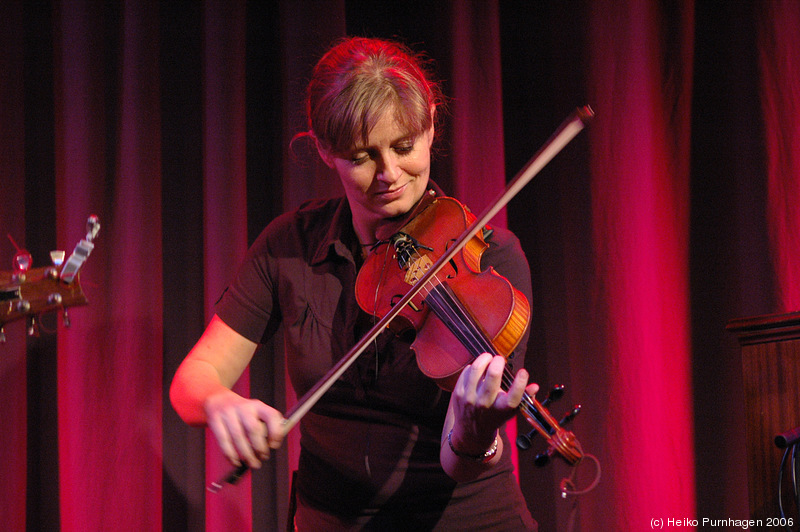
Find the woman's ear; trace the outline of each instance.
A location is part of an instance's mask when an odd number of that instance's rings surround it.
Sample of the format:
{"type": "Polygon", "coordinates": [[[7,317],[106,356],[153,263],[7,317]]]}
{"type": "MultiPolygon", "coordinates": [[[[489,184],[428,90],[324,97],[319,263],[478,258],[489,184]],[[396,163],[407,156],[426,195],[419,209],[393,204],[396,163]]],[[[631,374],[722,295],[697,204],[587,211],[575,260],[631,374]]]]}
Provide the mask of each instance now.
{"type": "Polygon", "coordinates": [[[315,146],[316,146],[318,153],[325,164],[330,168],[334,167],[332,154],[327,150],[322,147],[316,137],[314,137],[315,146]]]}
{"type": "Polygon", "coordinates": [[[428,148],[430,149],[433,143],[435,136],[435,116],[436,108],[435,104],[430,106],[431,120],[431,126],[429,131],[428,148]]]}

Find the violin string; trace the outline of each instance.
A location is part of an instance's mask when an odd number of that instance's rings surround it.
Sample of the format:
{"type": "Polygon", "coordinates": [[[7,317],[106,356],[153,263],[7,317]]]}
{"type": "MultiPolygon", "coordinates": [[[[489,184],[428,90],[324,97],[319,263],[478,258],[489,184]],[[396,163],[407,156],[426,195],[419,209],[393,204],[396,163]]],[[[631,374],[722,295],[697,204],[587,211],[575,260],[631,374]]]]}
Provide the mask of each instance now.
{"type": "MultiPolygon", "coordinates": [[[[373,326],[377,321],[377,317],[379,313],[378,305],[379,303],[379,294],[387,268],[389,251],[389,247],[387,244],[384,260],[382,263],[381,275],[379,276],[379,280],[376,286],[374,297],[374,309],[372,313],[373,319],[373,326]]],[[[373,340],[375,355],[375,378],[377,382],[379,371],[379,349],[377,335],[373,340]]]]}
{"type": "MultiPolygon", "coordinates": [[[[459,338],[474,358],[485,351],[497,356],[497,351],[486,336],[471,319],[460,301],[447,284],[439,279],[438,273],[433,275],[430,283],[435,286],[424,285],[419,292],[424,293],[424,299],[432,309],[436,308],[437,316],[448,325],[448,321],[462,333],[459,338]]],[[[534,402],[534,398],[524,391],[519,407],[529,420],[533,420],[549,433],[553,431],[554,427],[550,427],[545,421],[534,402]]],[[[506,365],[501,378],[501,382],[506,392],[511,386],[515,377],[506,365]]],[[[414,254],[419,252],[414,246],[414,254]]]]}
{"type": "Polygon", "coordinates": [[[494,347],[469,317],[466,310],[446,283],[442,283],[431,290],[431,298],[432,307],[458,337],[474,357],[484,352],[497,353],[494,347]]]}
{"type": "MultiPolygon", "coordinates": [[[[468,315],[465,308],[445,282],[428,291],[433,295],[444,294],[444,298],[450,304],[439,305],[445,307],[440,312],[447,315],[453,322],[458,322],[460,331],[468,334],[469,338],[461,338],[466,347],[470,350],[474,358],[485,351],[497,356],[497,351],[485,335],[468,315]]],[[[552,429],[540,414],[530,394],[523,392],[519,407],[528,418],[536,420],[542,428],[551,433],[552,429]]],[[[514,380],[514,376],[507,365],[503,371],[501,382],[505,391],[509,390],[514,380]]],[[[440,304],[439,297],[432,297],[436,304],[440,304]]]]}
{"type": "Polygon", "coordinates": [[[483,331],[479,328],[467,310],[447,283],[442,283],[433,289],[433,300],[441,314],[440,318],[445,316],[452,326],[451,330],[456,334],[474,358],[486,351],[494,355],[499,354],[494,346],[483,331]]]}
{"type": "MultiPolygon", "coordinates": [[[[465,331],[470,334],[471,342],[470,340],[471,351],[474,357],[483,352],[488,352],[494,355],[498,354],[496,350],[486,336],[468,316],[463,306],[449,287],[442,285],[449,304],[444,306],[444,311],[451,310],[450,314],[460,321],[465,331]]],[[[502,383],[509,387],[513,381],[513,376],[507,366],[503,372],[502,383]]],[[[438,286],[435,290],[439,290],[438,286]]]]}

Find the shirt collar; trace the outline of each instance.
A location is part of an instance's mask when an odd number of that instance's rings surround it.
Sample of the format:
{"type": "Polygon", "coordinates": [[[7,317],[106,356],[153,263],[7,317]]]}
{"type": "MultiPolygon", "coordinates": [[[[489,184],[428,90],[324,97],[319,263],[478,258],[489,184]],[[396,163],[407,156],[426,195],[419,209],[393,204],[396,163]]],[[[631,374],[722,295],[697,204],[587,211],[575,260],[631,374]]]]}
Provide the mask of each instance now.
{"type": "MultiPolygon", "coordinates": [[[[345,196],[341,196],[332,200],[338,202],[330,222],[312,258],[312,265],[317,265],[328,259],[330,252],[354,262],[353,253],[347,242],[357,242],[352,222],[352,213],[345,196]]],[[[433,190],[436,196],[440,197],[444,195],[441,189],[433,180],[429,180],[427,190],[433,190]]]]}
{"type": "Polygon", "coordinates": [[[319,245],[316,250],[312,258],[312,265],[317,265],[327,260],[331,252],[339,256],[353,261],[353,255],[346,242],[351,242],[356,240],[355,234],[352,224],[352,214],[348,203],[345,197],[341,196],[334,199],[338,204],[335,209],[325,232],[319,241],[319,245]]]}

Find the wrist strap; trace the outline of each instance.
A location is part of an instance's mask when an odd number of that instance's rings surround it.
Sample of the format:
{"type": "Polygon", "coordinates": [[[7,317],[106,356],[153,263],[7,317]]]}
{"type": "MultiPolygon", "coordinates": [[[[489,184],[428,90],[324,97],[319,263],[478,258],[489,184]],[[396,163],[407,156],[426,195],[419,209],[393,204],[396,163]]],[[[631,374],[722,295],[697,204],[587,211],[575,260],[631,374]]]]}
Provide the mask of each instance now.
{"type": "Polygon", "coordinates": [[[485,452],[479,455],[473,455],[464,453],[457,450],[452,443],[452,429],[448,434],[447,439],[450,449],[456,456],[473,461],[482,462],[484,463],[490,461],[496,454],[498,446],[498,436],[496,432],[495,438],[490,448],[485,452]]]}

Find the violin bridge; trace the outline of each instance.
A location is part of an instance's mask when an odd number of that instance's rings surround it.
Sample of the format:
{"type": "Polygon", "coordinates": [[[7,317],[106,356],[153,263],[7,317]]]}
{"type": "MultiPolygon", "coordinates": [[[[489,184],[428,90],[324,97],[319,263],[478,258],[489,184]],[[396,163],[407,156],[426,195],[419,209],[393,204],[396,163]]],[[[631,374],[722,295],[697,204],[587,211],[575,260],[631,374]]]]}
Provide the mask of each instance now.
{"type": "MultiPolygon", "coordinates": [[[[395,257],[400,268],[405,270],[404,280],[408,285],[413,286],[420,280],[434,263],[428,254],[420,255],[420,250],[434,251],[433,249],[422,245],[410,236],[404,233],[399,233],[393,237],[392,242],[395,249],[395,257]]],[[[422,311],[414,301],[409,301],[408,306],[416,312],[422,311]]]]}
{"type": "Polygon", "coordinates": [[[412,286],[429,270],[433,263],[428,254],[424,255],[416,255],[408,262],[405,277],[405,282],[412,286]]]}

